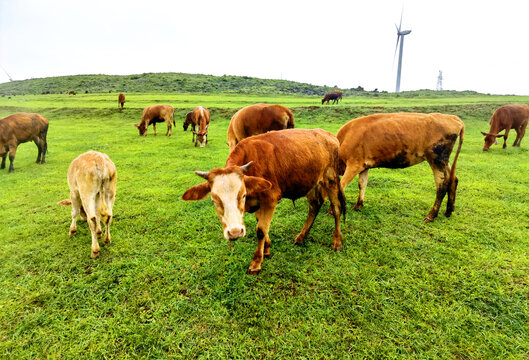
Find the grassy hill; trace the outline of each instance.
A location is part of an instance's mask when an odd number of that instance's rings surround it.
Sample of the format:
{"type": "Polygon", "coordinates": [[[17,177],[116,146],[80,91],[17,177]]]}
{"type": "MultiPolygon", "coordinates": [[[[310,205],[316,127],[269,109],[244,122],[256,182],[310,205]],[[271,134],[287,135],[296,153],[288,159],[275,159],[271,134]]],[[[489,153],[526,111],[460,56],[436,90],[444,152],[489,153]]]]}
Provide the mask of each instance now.
{"type": "MultiPolygon", "coordinates": [[[[296,94],[301,95],[316,95],[321,96],[330,91],[339,89],[337,87],[321,86],[286,80],[274,80],[243,76],[217,76],[197,74],[173,73],[145,73],[133,75],[80,75],[40,78],[9,82],[0,84],[0,95],[5,96],[36,94],[64,94],[71,90],[81,93],[96,93],[121,92],[125,87],[130,92],[157,93],[188,93],[207,93],[271,95],[296,94]]],[[[406,97],[427,96],[432,97],[477,95],[476,92],[467,91],[463,92],[447,91],[438,92],[430,90],[422,90],[390,95],[386,92],[366,91],[359,85],[357,88],[341,89],[345,96],[387,96],[406,97]]]]}

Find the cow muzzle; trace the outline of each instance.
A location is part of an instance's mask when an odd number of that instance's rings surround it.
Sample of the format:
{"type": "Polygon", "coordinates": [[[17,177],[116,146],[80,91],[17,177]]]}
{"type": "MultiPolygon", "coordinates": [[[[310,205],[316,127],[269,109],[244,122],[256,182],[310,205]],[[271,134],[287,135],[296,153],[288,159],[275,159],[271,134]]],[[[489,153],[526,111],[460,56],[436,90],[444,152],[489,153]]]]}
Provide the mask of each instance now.
{"type": "Polygon", "coordinates": [[[227,227],[224,231],[224,235],[226,239],[230,240],[234,240],[245,236],[246,231],[244,225],[238,225],[240,226],[227,227]]]}

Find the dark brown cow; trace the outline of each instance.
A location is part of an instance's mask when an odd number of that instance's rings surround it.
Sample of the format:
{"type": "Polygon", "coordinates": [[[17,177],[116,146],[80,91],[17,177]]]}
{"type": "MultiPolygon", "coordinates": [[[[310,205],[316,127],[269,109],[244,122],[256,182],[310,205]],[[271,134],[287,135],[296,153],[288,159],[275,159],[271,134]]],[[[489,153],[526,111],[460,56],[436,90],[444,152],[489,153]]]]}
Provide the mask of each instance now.
{"type": "Polygon", "coordinates": [[[135,124],[139,131],[139,136],[145,136],[149,125],[153,124],[154,134],[156,137],[156,123],[162,122],[166,122],[167,126],[166,136],[171,136],[172,132],[172,128],[171,121],[175,124],[174,115],[174,108],[169,105],[155,105],[147,107],[143,111],[142,117],[140,123],[141,124],[135,124]]]}
{"type": "Polygon", "coordinates": [[[322,100],[322,104],[324,104],[324,102],[328,102],[326,103],[329,104],[329,100],[333,100],[333,104],[336,103],[338,103],[342,98],[343,92],[338,90],[337,90],[326,94],[322,100]]]}
{"type": "Polygon", "coordinates": [[[280,130],[294,128],[294,117],[291,111],[286,107],[279,105],[273,105],[258,103],[241,109],[236,112],[231,119],[227,133],[228,144],[231,150],[243,139],[252,136],[264,133],[273,130],[280,130]]]}
{"type": "Polygon", "coordinates": [[[457,116],[434,113],[430,114],[410,113],[397,113],[395,114],[377,114],[351,120],[338,131],[337,136],[340,142],[340,171],[343,175],[341,182],[341,188],[344,192],[348,184],[359,174],[359,196],[354,210],[359,210],[363,205],[369,169],[378,167],[391,168],[405,168],[419,163],[426,160],[432,168],[437,190],[437,195],[433,208],[424,220],[431,223],[438,214],[439,209],[444,197],[448,192],[448,201],[445,216],[449,217],[454,209],[457,184],[457,178],[455,174],[456,165],[464,135],[464,124],[457,116]],[[449,165],[450,153],[459,135],[459,144],[451,169],[449,165]]]}
{"type": "Polygon", "coordinates": [[[483,148],[483,152],[489,150],[490,146],[497,143],[497,138],[504,137],[503,149],[505,149],[508,136],[510,130],[514,129],[517,134],[516,138],[513,144],[514,147],[519,147],[522,140],[525,134],[529,118],[529,106],[522,104],[513,104],[511,105],[506,105],[501,107],[495,111],[490,120],[490,128],[489,133],[481,132],[485,137],[485,143],[483,148]],[[502,130],[506,130],[504,134],[498,135],[502,130]]]}
{"type": "Polygon", "coordinates": [[[0,169],[4,169],[7,155],[9,151],[10,166],[8,171],[13,173],[14,169],[13,164],[18,145],[28,141],[34,141],[38,149],[38,154],[36,162],[43,164],[45,163],[45,157],[47,149],[47,143],[46,139],[49,123],[45,117],[39,114],[33,113],[17,113],[0,119],[0,156],[2,159],[0,169]]]}
{"type": "Polygon", "coordinates": [[[71,90],[67,93],[70,95],[76,95],[76,92],[73,90],[71,90]]]}
{"type": "Polygon", "coordinates": [[[125,95],[122,93],[120,93],[118,97],[118,107],[120,107],[120,113],[123,110],[125,101],[125,95]]]}
{"type": "Polygon", "coordinates": [[[208,181],[188,189],[183,196],[183,200],[202,200],[210,193],[217,213],[224,229],[223,234],[226,239],[242,238],[246,233],[243,217],[244,212],[254,212],[257,220],[257,233],[258,245],[249,269],[248,274],[257,274],[260,270],[264,255],[270,255],[271,241],[268,234],[275,207],[282,198],[295,199],[306,196],[309,203],[309,213],[303,228],[293,243],[301,244],[307,235],[326,196],[329,196],[335,219],[335,228],[333,236],[333,247],[335,251],[342,249],[342,237],[340,229],[340,215],[345,213],[345,198],[339,186],[339,177],[337,173],[339,143],[335,136],[328,132],[320,129],[311,130],[289,129],[259,135],[242,140],[229,154],[225,167],[205,172],[195,172],[208,181]]]}
{"type": "Polygon", "coordinates": [[[209,110],[201,106],[196,106],[194,110],[186,114],[186,119],[183,124],[184,132],[191,125],[193,136],[192,140],[196,147],[198,143],[200,143],[200,147],[204,147],[207,143],[207,135],[209,127],[210,119],[210,114],[209,110]],[[197,124],[199,128],[199,132],[195,132],[197,124]]]}
{"type": "Polygon", "coordinates": [[[77,219],[80,214],[82,219],[87,221],[92,235],[91,257],[94,258],[100,255],[100,247],[98,241],[102,234],[100,221],[102,220],[106,228],[105,232],[104,243],[106,244],[111,242],[110,227],[113,215],[113,207],[115,199],[117,177],[115,165],[106,154],[93,151],[89,151],[79,156],[70,163],[67,176],[70,193],[70,199],[63,200],[57,203],[64,206],[72,205],[72,211],[71,212],[72,220],[69,231],[69,236],[75,235],[77,230],[77,219]]]}

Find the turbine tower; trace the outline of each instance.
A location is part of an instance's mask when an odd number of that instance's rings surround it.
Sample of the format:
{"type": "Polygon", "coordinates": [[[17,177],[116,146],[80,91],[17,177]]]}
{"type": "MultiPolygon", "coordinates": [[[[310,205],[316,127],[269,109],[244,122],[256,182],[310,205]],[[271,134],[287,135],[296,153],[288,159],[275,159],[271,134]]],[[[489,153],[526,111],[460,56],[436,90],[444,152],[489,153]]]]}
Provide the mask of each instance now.
{"type": "Polygon", "coordinates": [[[399,58],[398,63],[397,77],[396,84],[396,93],[400,92],[400,82],[401,74],[402,60],[403,50],[404,36],[410,34],[412,30],[401,30],[402,18],[402,11],[401,13],[401,17],[399,26],[395,25],[397,29],[397,41],[396,45],[394,59],[399,45],[399,40],[400,42],[399,58]]]}
{"type": "Polygon", "coordinates": [[[11,77],[3,67],[3,66],[0,65],[0,66],[5,73],[9,79],[10,82],[14,81],[13,80],[11,77]]]}
{"type": "Polygon", "coordinates": [[[439,72],[437,83],[436,89],[437,91],[441,91],[443,90],[442,81],[443,79],[442,72],[440,69],[439,72]]]}

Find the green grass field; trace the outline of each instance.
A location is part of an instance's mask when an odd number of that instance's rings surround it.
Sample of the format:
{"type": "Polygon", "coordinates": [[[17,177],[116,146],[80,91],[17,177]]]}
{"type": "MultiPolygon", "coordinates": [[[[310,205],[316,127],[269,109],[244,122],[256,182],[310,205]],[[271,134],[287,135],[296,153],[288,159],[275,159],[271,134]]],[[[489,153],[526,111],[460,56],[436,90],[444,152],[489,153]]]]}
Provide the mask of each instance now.
{"type": "Polygon", "coordinates": [[[486,131],[493,109],[510,102],[529,102],[527,97],[476,96],[447,98],[347,98],[338,106],[320,106],[319,97],[130,93],[123,114],[117,111],[117,94],[1,96],[0,117],[20,111],[38,112],[49,118],[47,165],[34,164],[38,152],[33,142],[19,145],[14,172],[0,171],[0,358],[228,358],[233,359],[460,358],[528,358],[529,346],[529,139],[523,139],[521,148],[512,148],[513,132],[507,150],[495,145],[489,152],[481,152],[483,141],[480,131],[486,131]],[[466,125],[466,134],[457,169],[459,184],[455,211],[451,218],[439,217],[430,225],[422,221],[434,202],[435,188],[431,171],[426,162],[403,170],[371,169],[364,208],[358,213],[352,210],[358,192],[355,181],[346,190],[348,213],[342,224],[344,251],[332,252],[333,218],[320,213],[304,246],[291,244],[308,214],[306,200],[280,202],[271,226],[272,257],[265,260],[259,276],[245,275],[256,246],[255,216],[246,214],[247,237],[230,243],[225,240],[211,201],[185,202],[180,199],[186,189],[203,181],[192,172],[223,166],[228,154],[226,132],[230,118],[239,107],[257,102],[279,103],[293,108],[297,128],[323,128],[334,133],[351,118],[371,113],[395,111],[446,112],[460,116],[466,125]],[[101,258],[90,259],[90,228],[80,220],[76,237],[69,238],[70,210],[55,203],[70,196],[65,175],[73,158],[88,150],[106,152],[117,166],[118,180],[111,244],[101,248],[101,258]],[[133,124],[139,122],[142,108],[159,102],[175,105],[177,124],[172,137],[165,137],[165,124],[158,124],[158,136],[139,137],[133,124]],[[181,122],[195,104],[212,108],[209,142],[206,148],[193,148],[190,132],[182,132],[181,122]]]}

